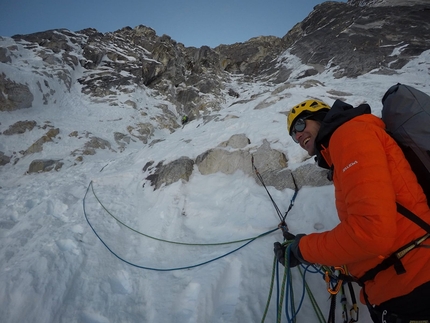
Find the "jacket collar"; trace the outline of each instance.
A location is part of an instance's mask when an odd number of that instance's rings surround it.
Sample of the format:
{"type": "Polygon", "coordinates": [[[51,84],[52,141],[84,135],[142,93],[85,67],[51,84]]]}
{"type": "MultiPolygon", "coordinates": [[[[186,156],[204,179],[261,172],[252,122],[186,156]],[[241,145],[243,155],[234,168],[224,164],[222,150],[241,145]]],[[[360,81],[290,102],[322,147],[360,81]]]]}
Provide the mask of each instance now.
{"type": "Polygon", "coordinates": [[[329,142],[332,135],[338,127],[342,125],[346,122],[358,116],[371,113],[371,107],[367,104],[362,104],[355,108],[351,105],[340,100],[336,100],[324,119],[323,120],[319,131],[315,141],[316,153],[316,160],[319,166],[328,169],[332,168],[332,163],[329,152],[329,142]]]}

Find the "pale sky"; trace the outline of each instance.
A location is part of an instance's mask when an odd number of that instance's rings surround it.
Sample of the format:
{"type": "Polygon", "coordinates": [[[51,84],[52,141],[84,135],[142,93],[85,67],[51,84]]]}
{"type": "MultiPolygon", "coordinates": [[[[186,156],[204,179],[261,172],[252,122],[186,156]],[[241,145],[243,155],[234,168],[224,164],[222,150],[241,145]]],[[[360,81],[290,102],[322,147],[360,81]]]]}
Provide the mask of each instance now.
{"type": "MultiPolygon", "coordinates": [[[[185,0],[181,1],[165,0],[51,0],[0,0],[0,36],[11,36],[17,34],[26,34],[53,29],[65,28],[73,31],[77,31],[87,28],[94,28],[101,32],[112,32],[127,26],[134,28],[139,25],[144,25],[155,30],[158,36],[165,34],[187,46],[199,47],[205,45],[215,47],[221,44],[230,44],[246,41],[253,37],[272,35],[282,37],[297,23],[301,21],[312,11],[314,6],[323,2],[319,0],[271,0],[267,1],[247,0],[185,0]]],[[[338,0],[339,3],[347,0],[338,0]]]]}

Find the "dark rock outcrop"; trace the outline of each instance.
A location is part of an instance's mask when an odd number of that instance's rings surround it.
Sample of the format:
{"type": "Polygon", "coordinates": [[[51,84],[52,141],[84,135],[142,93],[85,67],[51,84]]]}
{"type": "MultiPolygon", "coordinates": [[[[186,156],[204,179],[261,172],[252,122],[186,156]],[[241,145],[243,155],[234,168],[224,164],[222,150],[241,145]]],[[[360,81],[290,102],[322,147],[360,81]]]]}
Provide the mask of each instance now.
{"type": "Polygon", "coordinates": [[[11,159],[11,157],[7,156],[2,152],[0,150],[0,166],[3,166],[9,163],[10,163],[11,159]]]}
{"type": "Polygon", "coordinates": [[[10,126],[9,127],[9,128],[2,133],[5,135],[9,135],[22,134],[26,132],[27,131],[31,131],[36,125],[37,124],[36,121],[30,121],[26,120],[28,121],[19,121],[10,126]]]}
{"type": "Polygon", "coordinates": [[[28,85],[15,82],[7,78],[7,77],[4,73],[0,73],[0,111],[12,111],[20,109],[30,108],[32,104],[34,97],[29,88],[28,85]]]}
{"type": "Polygon", "coordinates": [[[53,170],[57,171],[60,170],[64,163],[59,160],[43,159],[36,159],[38,160],[33,160],[29,166],[28,172],[26,173],[33,173],[48,172],[53,170]]]}
{"type": "Polygon", "coordinates": [[[161,161],[155,168],[152,174],[145,178],[150,181],[152,186],[154,186],[154,189],[158,189],[163,185],[167,186],[180,180],[188,181],[193,171],[194,161],[188,157],[184,156],[176,160],[164,165],[161,161]]]}
{"type": "Polygon", "coordinates": [[[47,131],[47,133],[37,140],[26,150],[22,152],[21,153],[25,156],[35,153],[40,152],[43,150],[43,145],[48,142],[52,142],[54,138],[58,135],[60,131],[59,128],[55,128],[47,131]]]}

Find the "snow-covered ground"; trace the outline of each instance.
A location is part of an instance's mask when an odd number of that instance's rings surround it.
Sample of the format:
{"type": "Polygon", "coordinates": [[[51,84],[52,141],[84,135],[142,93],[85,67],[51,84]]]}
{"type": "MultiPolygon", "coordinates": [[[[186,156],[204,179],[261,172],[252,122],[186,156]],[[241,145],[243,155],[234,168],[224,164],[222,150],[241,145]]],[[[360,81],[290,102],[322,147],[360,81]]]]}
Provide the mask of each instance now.
{"type": "MultiPolygon", "coordinates": [[[[279,230],[255,240],[240,249],[247,241],[231,244],[203,246],[197,244],[219,243],[252,238],[276,228],[279,222],[274,208],[265,190],[244,173],[202,175],[195,169],[189,182],[178,182],[155,191],[144,178],[148,175],[141,170],[148,161],[172,161],[184,155],[193,158],[236,134],[245,133],[257,148],[265,138],[276,148],[286,153],[291,169],[307,162],[306,154],[287,136],[284,113],[293,105],[309,97],[317,97],[331,104],[334,100],[333,90],[351,94],[344,99],[354,105],[367,101],[376,115],[380,114],[382,97],[388,87],[398,82],[410,84],[430,94],[430,50],[405,66],[397,76],[369,74],[353,79],[335,79],[328,73],[312,77],[318,84],[310,89],[300,85],[308,79],[298,80],[295,87],[274,93],[275,87],[260,83],[252,84],[234,82],[230,85],[244,98],[259,94],[256,99],[247,103],[231,105],[233,98],[228,98],[218,118],[207,123],[195,120],[171,134],[159,130],[154,139],[165,139],[153,145],[133,142],[121,153],[104,149],[75,164],[70,154],[78,145],[77,138],[68,136],[72,131],[87,132],[112,141],[112,134],[140,116],[140,111],[93,103],[82,95],[76,81],[69,92],[64,90],[64,83],[50,84],[55,93],[47,105],[43,105],[41,96],[36,96],[32,108],[10,112],[0,112],[0,133],[18,120],[35,120],[40,126],[47,122],[61,129],[61,138],[44,145],[44,151],[20,159],[15,165],[11,163],[0,168],[0,322],[14,323],[35,322],[95,323],[134,322],[260,322],[268,299],[273,261],[273,242],[283,240],[279,230]],[[37,158],[62,158],[65,163],[61,171],[26,175],[29,163],[37,158]],[[257,102],[272,102],[267,109],[254,109],[257,102]],[[173,244],[162,240],[195,244],[191,245],[173,244]],[[221,121],[228,115],[238,116],[221,121]]],[[[334,205],[332,185],[318,188],[305,187],[300,190],[287,220],[292,233],[306,233],[332,229],[338,222],[334,205]]],[[[8,153],[25,149],[44,134],[44,130],[34,129],[23,134],[10,136],[0,135],[0,151],[8,153]]],[[[306,279],[326,318],[329,310],[328,294],[322,275],[307,273],[306,279]]],[[[132,94],[149,115],[160,111],[151,108],[161,99],[144,89],[132,94]]],[[[17,81],[24,77],[30,85],[38,76],[23,64],[17,73],[5,64],[0,64],[0,71],[17,81]]],[[[268,187],[281,212],[286,212],[294,192],[289,189],[281,191],[268,187]]],[[[299,322],[318,322],[307,295],[297,317],[299,322]]],[[[297,306],[301,297],[303,281],[297,269],[293,269],[293,283],[297,306]]],[[[265,322],[274,322],[276,318],[276,285],[265,322]]],[[[370,322],[365,305],[360,305],[360,323],[370,322]]],[[[291,56],[286,64],[296,64],[297,74],[304,68],[291,56]]],[[[337,317],[341,322],[341,306],[338,302],[337,317]]]]}

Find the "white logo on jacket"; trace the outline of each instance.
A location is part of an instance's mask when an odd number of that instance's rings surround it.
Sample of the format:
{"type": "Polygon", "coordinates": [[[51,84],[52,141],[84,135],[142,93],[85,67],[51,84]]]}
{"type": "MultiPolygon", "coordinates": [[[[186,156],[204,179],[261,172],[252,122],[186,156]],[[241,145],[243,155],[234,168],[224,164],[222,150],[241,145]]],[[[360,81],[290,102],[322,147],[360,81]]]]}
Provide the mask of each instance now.
{"type": "Polygon", "coordinates": [[[359,163],[357,162],[359,161],[354,160],[356,161],[352,162],[347,166],[343,168],[343,172],[344,172],[350,168],[351,167],[359,163]]]}

